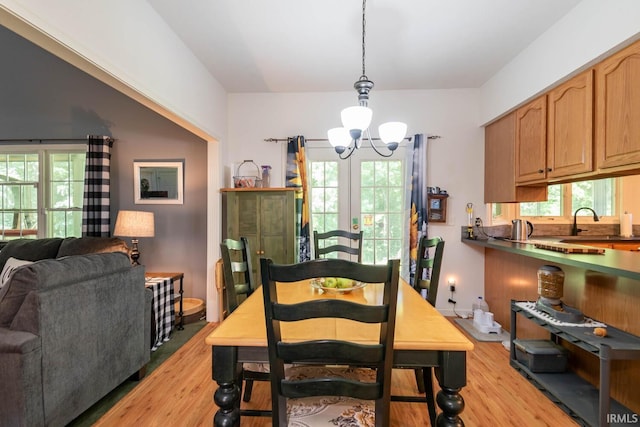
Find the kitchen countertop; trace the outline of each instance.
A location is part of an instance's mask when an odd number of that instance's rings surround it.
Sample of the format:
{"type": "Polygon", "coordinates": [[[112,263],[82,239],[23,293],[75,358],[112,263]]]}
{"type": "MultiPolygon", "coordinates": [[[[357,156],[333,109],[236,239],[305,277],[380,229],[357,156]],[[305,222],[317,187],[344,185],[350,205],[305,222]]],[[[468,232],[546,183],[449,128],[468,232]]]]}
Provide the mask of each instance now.
{"type": "Polygon", "coordinates": [[[640,252],[606,249],[604,254],[566,254],[544,249],[539,249],[534,246],[535,241],[556,242],[561,242],[563,238],[551,237],[536,237],[536,239],[523,243],[491,238],[487,239],[475,239],[461,238],[462,243],[498,250],[547,261],[553,263],[567,265],[611,275],[625,277],[636,280],[640,280],[640,252]]]}

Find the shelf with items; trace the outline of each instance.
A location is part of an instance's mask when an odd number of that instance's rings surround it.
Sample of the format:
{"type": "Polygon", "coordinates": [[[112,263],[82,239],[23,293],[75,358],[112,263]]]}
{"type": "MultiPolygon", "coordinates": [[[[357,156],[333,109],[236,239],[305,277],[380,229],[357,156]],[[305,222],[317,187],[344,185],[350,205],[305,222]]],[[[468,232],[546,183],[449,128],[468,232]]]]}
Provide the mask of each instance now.
{"type": "Polygon", "coordinates": [[[572,416],[581,420],[583,424],[594,426],[606,426],[622,420],[631,421],[638,417],[635,413],[609,396],[611,360],[640,360],[640,337],[610,326],[606,326],[607,335],[603,337],[593,333],[594,327],[570,326],[555,322],[544,313],[538,314],[524,307],[522,302],[511,300],[511,327],[510,364],[561,408],[572,416]],[[558,343],[563,340],[598,357],[600,364],[600,385],[599,389],[572,372],[552,373],[533,372],[516,358],[515,340],[518,314],[550,331],[550,341],[558,343]]]}
{"type": "Polygon", "coordinates": [[[450,195],[441,193],[437,194],[431,194],[431,193],[427,195],[428,201],[428,222],[438,222],[445,223],[447,220],[447,199],[450,195]]]}

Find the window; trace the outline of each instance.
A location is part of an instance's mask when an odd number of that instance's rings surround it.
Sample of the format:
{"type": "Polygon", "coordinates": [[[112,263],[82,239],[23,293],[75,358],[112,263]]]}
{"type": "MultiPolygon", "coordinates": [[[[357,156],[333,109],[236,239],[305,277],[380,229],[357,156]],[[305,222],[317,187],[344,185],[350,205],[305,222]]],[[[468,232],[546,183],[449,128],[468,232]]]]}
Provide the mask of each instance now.
{"type": "MultiPolygon", "coordinates": [[[[538,202],[520,203],[520,216],[541,217],[570,217],[579,207],[589,207],[595,210],[599,216],[608,217],[616,215],[616,202],[615,198],[616,194],[616,178],[608,178],[597,180],[585,181],[563,184],[552,185],[548,186],[548,200],[544,202],[538,202]]],[[[582,214],[589,214],[587,211],[582,214]]]]}
{"type": "Polygon", "coordinates": [[[0,153],[0,205],[1,239],[81,236],[84,179],[85,155],[84,148],[24,150],[0,153]]]}
{"type": "MultiPolygon", "coordinates": [[[[492,204],[492,217],[494,221],[506,221],[513,217],[525,217],[534,218],[538,221],[551,220],[571,220],[574,212],[581,207],[589,207],[595,210],[601,218],[606,217],[612,218],[617,216],[619,185],[618,178],[608,178],[604,179],[585,181],[563,184],[548,185],[548,200],[543,202],[531,202],[515,204],[512,208],[509,204],[492,204]]],[[[583,211],[578,215],[590,215],[589,211],[583,211]]]]}
{"type": "MultiPolygon", "coordinates": [[[[306,153],[309,164],[311,229],[321,232],[336,229],[348,230],[352,232],[364,231],[363,240],[362,262],[366,264],[376,264],[385,263],[388,259],[399,258],[402,253],[404,220],[405,170],[402,147],[399,147],[393,159],[382,159],[373,150],[362,147],[355,155],[346,160],[339,160],[333,148],[317,145],[308,144],[306,153]]],[[[326,244],[337,243],[337,238],[335,242],[327,241],[326,244]]]]}

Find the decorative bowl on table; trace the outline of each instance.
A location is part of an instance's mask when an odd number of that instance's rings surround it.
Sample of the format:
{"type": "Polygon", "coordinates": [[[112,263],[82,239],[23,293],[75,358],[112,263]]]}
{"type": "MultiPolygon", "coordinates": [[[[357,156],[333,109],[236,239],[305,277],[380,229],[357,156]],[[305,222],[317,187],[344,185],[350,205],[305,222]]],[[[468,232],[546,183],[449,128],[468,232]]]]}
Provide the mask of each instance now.
{"type": "Polygon", "coordinates": [[[325,278],[319,278],[311,279],[310,283],[313,288],[324,291],[330,292],[343,293],[347,293],[352,291],[358,289],[365,287],[366,283],[344,278],[327,277],[325,278]]]}

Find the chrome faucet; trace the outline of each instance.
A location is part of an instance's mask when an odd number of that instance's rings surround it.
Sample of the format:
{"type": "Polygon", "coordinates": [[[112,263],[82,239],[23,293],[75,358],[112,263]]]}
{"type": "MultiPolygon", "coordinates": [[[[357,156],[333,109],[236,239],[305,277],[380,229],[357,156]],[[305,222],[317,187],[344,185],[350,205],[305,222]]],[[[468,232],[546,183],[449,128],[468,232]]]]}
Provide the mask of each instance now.
{"type": "Polygon", "coordinates": [[[599,221],[599,217],[593,209],[589,207],[579,207],[574,213],[573,224],[571,232],[572,237],[573,236],[577,236],[579,232],[583,231],[587,231],[588,230],[579,229],[577,226],[577,213],[582,210],[590,210],[593,214],[593,219],[596,223],[597,222],[599,221]]]}

